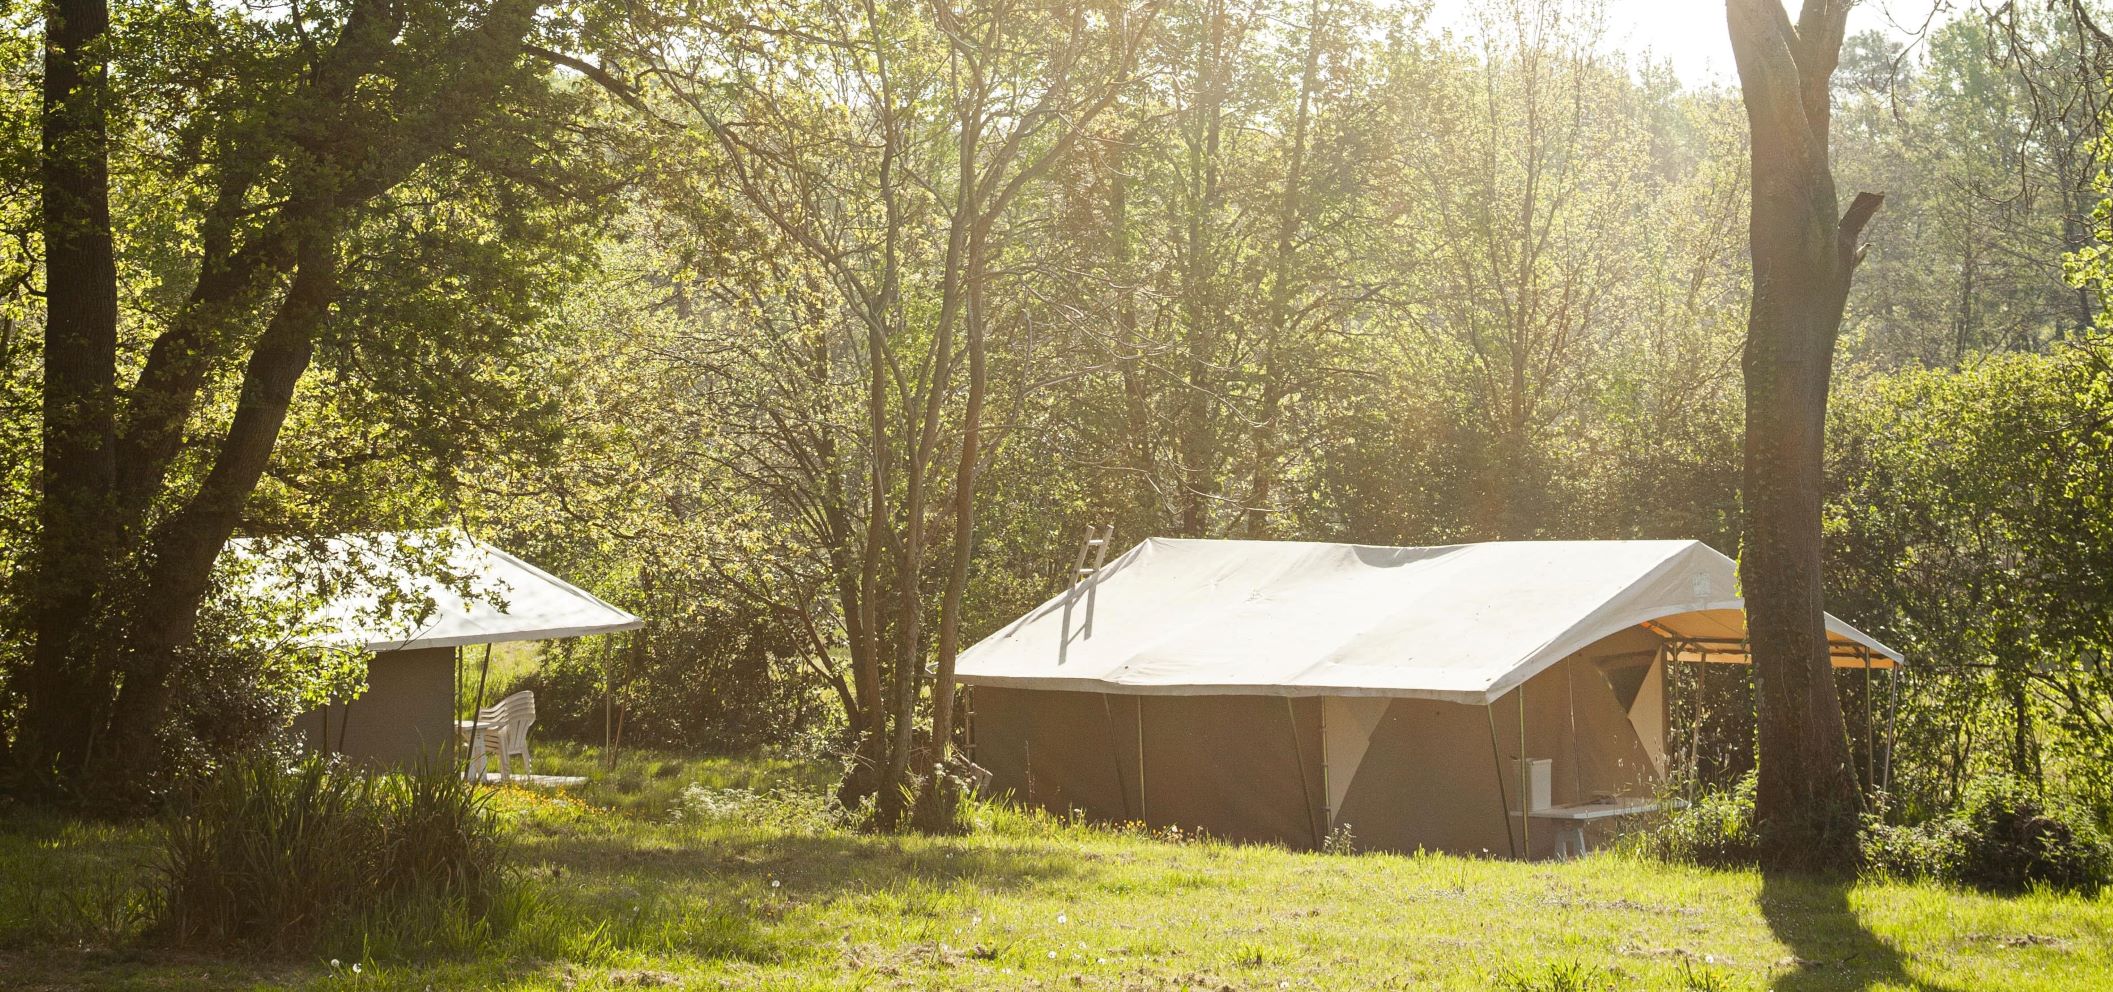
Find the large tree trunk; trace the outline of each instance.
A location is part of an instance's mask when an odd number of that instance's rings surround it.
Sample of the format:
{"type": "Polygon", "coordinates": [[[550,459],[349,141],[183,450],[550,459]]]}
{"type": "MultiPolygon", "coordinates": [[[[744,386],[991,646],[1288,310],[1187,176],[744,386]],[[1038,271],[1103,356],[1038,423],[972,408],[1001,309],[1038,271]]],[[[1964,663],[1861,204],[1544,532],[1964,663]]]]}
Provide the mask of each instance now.
{"type": "Polygon", "coordinates": [[[1830,79],[1838,58],[1848,4],[1834,0],[1807,0],[1795,26],[1778,0],[1728,0],[1729,27],[1751,130],[1753,295],[1742,365],[1747,389],[1744,482],[1746,532],[1741,555],[1741,577],[1758,688],[1759,772],[1756,813],[1767,861],[1777,867],[1841,868],[1854,864],[1862,805],[1828,653],[1823,617],[1821,515],[1822,442],[1832,358],[1863,228],[1880,204],[1878,195],[1864,194],[1840,217],[1829,159],[1830,79]]]}
{"type": "Polygon", "coordinates": [[[45,250],[46,308],[42,410],[42,484],[32,622],[36,643],[24,686],[26,698],[13,754],[37,791],[66,782],[78,771],[90,747],[99,687],[107,677],[97,628],[100,578],[109,568],[120,537],[106,524],[116,467],[114,451],[117,297],[108,183],[108,9],[103,0],[52,0],[46,8],[42,122],[42,231],[45,250]]]}
{"type": "Polygon", "coordinates": [[[287,293],[251,354],[234,416],[212,467],[192,499],[153,530],[144,575],[144,593],[126,628],[123,683],[115,698],[107,730],[95,750],[93,778],[107,801],[124,801],[136,779],[139,756],[147,754],[168,710],[179,660],[195,635],[198,613],[208,592],[214,564],[238,524],[249,497],[267,468],[299,381],[312,360],[316,332],[337,293],[335,245],[327,220],[317,219],[315,232],[303,236],[297,270],[287,293]]]}

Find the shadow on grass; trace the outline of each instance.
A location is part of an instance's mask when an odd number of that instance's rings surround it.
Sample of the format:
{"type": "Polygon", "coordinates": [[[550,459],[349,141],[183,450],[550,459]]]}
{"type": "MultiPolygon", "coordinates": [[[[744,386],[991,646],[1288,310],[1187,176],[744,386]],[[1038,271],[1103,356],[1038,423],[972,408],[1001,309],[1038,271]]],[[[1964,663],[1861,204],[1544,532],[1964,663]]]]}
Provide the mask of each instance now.
{"type": "Polygon", "coordinates": [[[611,880],[625,876],[696,882],[720,889],[757,887],[776,879],[789,889],[779,894],[807,899],[826,898],[845,891],[864,893],[912,881],[943,888],[967,882],[990,892],[1016,890],[1082,876],[1090,870],[1077,856],[1031,844],[1012,846],[967,846],[915,841],[887,835],[825,834],[806,836],[736,834],[679,841],[670,846],[643,845],[633,837],[558,835],[525,844],[521,852],[528,860],[563,866],[580,875],[611,880]]]}
{"type": "Polygon", "coordinates": [[[1896,948],[1863,925],[1848,900],[1853,879],[1765,871],[1759,901],[1760,910],[1776,938],[1789,947],[1795,960],[1789,971],[1776,975],[1770,987],[1777,992],[1853,992],[1886,983],[1923,992],[1953,992],[1947,987],[1915,979],[1906,971],[1906,959],[1896,948]]]}

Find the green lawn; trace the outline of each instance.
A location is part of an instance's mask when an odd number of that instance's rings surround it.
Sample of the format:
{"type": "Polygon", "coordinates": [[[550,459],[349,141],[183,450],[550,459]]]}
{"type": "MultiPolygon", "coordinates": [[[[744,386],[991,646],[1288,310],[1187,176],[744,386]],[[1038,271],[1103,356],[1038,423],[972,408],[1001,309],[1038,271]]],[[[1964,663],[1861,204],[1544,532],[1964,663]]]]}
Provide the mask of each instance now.
{"type": "Polygon", "coordinates": [[[300,960],[255,961],[145,948],[132,939],[146,910],[134,886],[152,855],[148,829],[89,825],[21,812],[0,814],[0,988],[590,989],[652,987],[774,989],[1761,989],[2081,989],[2103,987],[2113,973],[2113,901],[2042,895],[2007,900],[1922,885],[1840,884],[1670,867],[1605,854],[1566,864],[1519,864],[1442,856],[1316,855],[1206,843],[1180,844],[987,807],[975,812],[976,830],[955,839],[851,835],[765,802],[680,821],[669,814],[685,785],[818,788],[824,772],[791,762],[682,761],[635,754],[605,777],[584,753],[544,747],[537,771],[595,770],[599,777],[574,796],[507,790],[501,797],[523,877],[523,899],[473,951],[407,961],[383,948],[337,947],[300,960]]]}

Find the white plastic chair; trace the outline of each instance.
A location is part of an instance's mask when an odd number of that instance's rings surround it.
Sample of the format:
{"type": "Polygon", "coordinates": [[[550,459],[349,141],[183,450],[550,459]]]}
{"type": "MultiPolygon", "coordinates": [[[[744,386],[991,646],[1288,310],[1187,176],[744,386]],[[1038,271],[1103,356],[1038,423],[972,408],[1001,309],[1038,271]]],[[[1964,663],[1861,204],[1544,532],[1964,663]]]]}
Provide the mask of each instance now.
{"type": "Polygon", "coordinates": [[[473,721],[458,721],[459,731],[469,739],[470,753],[465,777],[483,779],[492,758],[497,757],[501,781],[511,779],[510,757],[519,755],[525,774],[532,774],[532,759],[527,746],[527,735],[536,718],[533,693],[525,690],[507,697],[494,705],[480,710],[474,723],[475,731],[472,738],[473,721]]]}

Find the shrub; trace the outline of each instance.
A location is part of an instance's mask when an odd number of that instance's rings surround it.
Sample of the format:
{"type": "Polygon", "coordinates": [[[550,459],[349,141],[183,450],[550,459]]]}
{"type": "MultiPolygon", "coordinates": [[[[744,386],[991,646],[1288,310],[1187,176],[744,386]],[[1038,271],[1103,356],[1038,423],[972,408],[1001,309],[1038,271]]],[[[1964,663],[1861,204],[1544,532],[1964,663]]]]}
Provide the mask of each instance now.
{"type": "Polygon", "coordinates": [[[1754,827],[1755,775],[1749,772],[1732,789],[1707,793],[1688,806],[1670,812],[1659,826],[1639,836],[1638,845],[1645,854],[1667,861],[1713,867],[1749,866],[1759,860],[1759,839],[1754,827]]]}
{"type": "Polygon", "coordinates": [[[1915,825],[1868,824],[1862,836],[1865,870],[1898,878],[1925,878],[1951,882],[1995,892],[2020,892],[2037,885],[2063,890],[2092,892],[2113,881],[2113,848],[2087,816],[2063,803],[2047,800],[2026,783],[2009,776],[1991,776],[1971,782],[1956,812],[1915,825]]]}
{"type": "Polygon", "coordinates": [[[660,585],[639,612],[656,617],[653,625],[633,634],[619,655],[604,658],[596,649],[565,641],[546,648],[534,668],[488,694],[495,700],[522,689],[535,692],[538,703],[537,733],[553,738],[599,744],[606,734],[605,691],[611,668],[616,674],[616,703],[621,713],[621,740],[627,746],[722,754],[793,743],[829,718],[826,699],[814,692],[787,632],[770,618],[741,615],[710,605],[708,593],[690,589],[691,600],[674,595],[687,588],[660,585]]]}
{"type": "Polygon", "coordinates": [[[171,941],[283,951],[304,948],[335,937],[358,937],[365,943],[373,930],[406,929],[391,942],[421,944],[421,935],[475,934],[499,901],[504,885],[496,820],[483,793],[451,774],[384,775],[310,756],[292,766],[262,757],[227,765],[171,804],[164,823],[156,875],[159,933],[171,941]]]}
{"type": "Polygon", "coordinates": [[[1890,825],[1873,817],[1867,818],[1860,840],[1860,849],[1864,871],[1868,874],[1904,880],[1932,879],[1941,880],[1951,879],[1961,845],[1956,820],[1944,819],[1917,825],[1890,825]]]}
{"type": "Polygon", "coordinates": [[[1953,875],[1958,882],[1991,891],[2016,893],[2039,883],[2060,890],[2094,891],[2106,885],[2113,874],[2113,851],[2109,851],[2107,841],[2087,817],[2059,803],[2046,800],[2020,780],[2005,775],[1978,780],[1969,788],[1957,819],[1958,851],[1953,875]]]}

